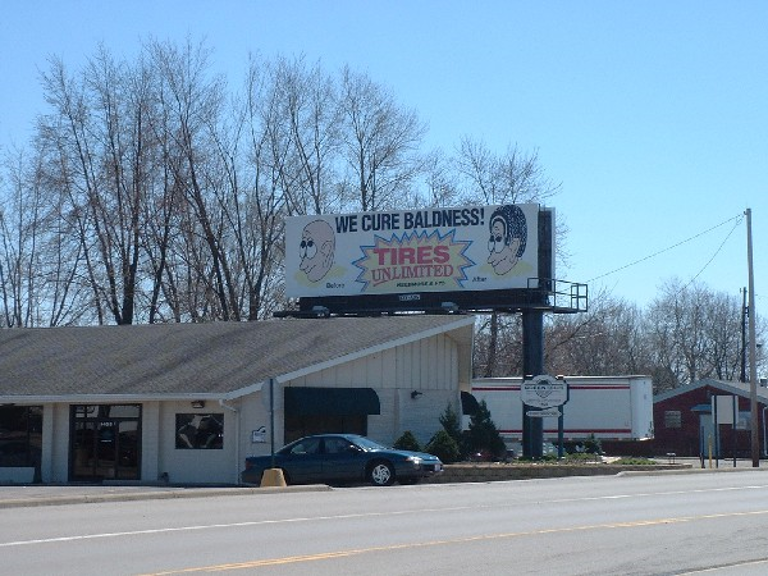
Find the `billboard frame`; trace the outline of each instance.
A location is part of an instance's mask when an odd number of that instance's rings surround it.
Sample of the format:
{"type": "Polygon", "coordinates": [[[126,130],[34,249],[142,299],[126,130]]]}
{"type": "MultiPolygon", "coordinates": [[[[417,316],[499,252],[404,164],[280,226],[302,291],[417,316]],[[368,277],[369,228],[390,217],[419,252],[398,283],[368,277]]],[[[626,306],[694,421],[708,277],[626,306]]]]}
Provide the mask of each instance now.
{"type": "Polygon", "coordinates": [[[397,293],[298,297],[298,309],[281,311],[274,314],[278,317],[326,317],[332,315],[378,315],[420,312],[437,314],[475,312],[500,312],[513,313],[530,310],[559,313],[587,312],[588,308],[588,285],[554,279],[554,212],[550,209],[540,209],[538,213],[538,276],[527,278],[527,287],[495,290],[471,290],[442,292],[426,291],[417,291],[397,293]]]}

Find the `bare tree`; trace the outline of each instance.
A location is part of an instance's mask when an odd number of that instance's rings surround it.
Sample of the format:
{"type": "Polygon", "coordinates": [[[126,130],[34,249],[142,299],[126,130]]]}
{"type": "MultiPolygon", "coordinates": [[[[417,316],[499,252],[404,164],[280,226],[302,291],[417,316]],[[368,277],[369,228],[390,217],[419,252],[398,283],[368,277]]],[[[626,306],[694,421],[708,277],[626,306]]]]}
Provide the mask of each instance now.
{"type": "Polygon", "coordinates": [[[136,85],[129,86],[125,80],[131,75],[102,47],[79,77],[69,77],[61,60],[53,59],[49,71],[42,76],[47,99],[53,110],[52,114],[41,119],[39,131],[40,152],[46,154],[45,171],[50,188],[62,191],[60,198],[75,223],[80,250],[83,255],[100,322],[105,321],[101,311],[108,311],[117,324],[129,324],[134,322],[140,253],[141,217],[145,189],[144,134],[144,108],[141,104],[143,95],[136,85]]]}
{"type": "Polygon", "coordinates": [[[509,146],[504,154],[499,154],[492,151],[483,143],[465,136],[461,141],[456,157],[456,163],[463,192],[462,203],[477,204],[544,203],[559,192],[561,186],[553,182],[547,177],[536,152],[524,153],[516,146],[509,146]]]}
{"type": "Polygon", "coordinates": [[[459,176],[455,169],[455,160],[446,156],[442,150],[434,150],[424,156],[424,176],[423,191],[415,200],[419,205],[409,206],[405,208],[442,207],[457,206],[465,200],[460,191],[459,176]]]}
{"type": "Polygon", "coordinates": [[[272,84],[280,94],[284,117],[281,121],[289,126],[292,146],[291,163],[298,174],[294,181],[300,200],[292,204],[304,206],[304,212],[317,214],[340,211],[345,208],[338,186],[341,125],[343,118],[333,79],[320,68],[319,63],[309,68],[301,58],[290,61],[282,58],[273,69],[272,84]]]}
{"type": "MultiPolygon", "coordinates": [[[[439,188],[446,192],[446,198],[470,205],[476,204],[487,205],[518,203],[540,203],[553,196],[559,191],[559,186],[552,183],[546,176],[536,154],[524,154],[516,147],[509,147],[505,154],[496,154],[483,144],[464,136],[452,162],[456,168],[452,176],[446,177],[443,173],[433,170],[439,188]],[[453,190],[462,190],[457,195],[453,190]]],[[[480,354],[483,359],[484,375],[503,375],[500,365],[513,366],[521,363],[511,358],[507,358],[503,348],[510,349],[509,353],[515,354],[521,359],[522,341],[520,333],[517,347],[511,349],[508,343],[501,340],[501,334],[510,323],[501,319],[499,313],[492,313],[487,323],[481,324],[481,329],[488,329],[480,340],[480,354]]]]}
{"type": "Polygon", "coordinates": [[[635,305],[613,298],[606,291],[593,296],[589,311],[585,313],[557,315],[551,318],[546,327],[546,339],[547,343],[545,363],[551,373],[577,375],[601,375],[645,373],[649,367],[648,352],[643,332],[644,320],[641,310],[635,305]]]}
{"type": "Polygon", "coordinates": [[[164,121],[169,123],[163,133],[170,137],[173,154],[169,156],[172,176],[183,196],[185,213],[179,222],[186,227],[181,232],[185,242],[186,256],[195,276],[194,283],[187,283],[187,289],[204,289],[205,296],[202,302],[189,302],[199,313],[201,304],[206,316],[210,315],[226,320],[240,320],[240,308],[226,244],[224,217],[220,200],[213,191],[222,177],[222,166],[216,162],[214,132],[219,120],[224,100],[224,83],[221,77],[208,77],[210,51],[203,44],[193,45],[188,42],[183,49],[154,41],[150,44],[149,51],[161,79],[161,103],[164,121]]]}
{"type": "Polygon", "coordinates": [[[372,211],[397,207],[402,197],[407,196],[417,176],[423,170],[423,162],[418,150],[427,127],[419,119],[415,111],[405,109],[397,104],[393,95],[386,89],[373,81],[367,76],[345,67],[342,72],[340,102],[345,121],[342,139],[350,175],[345,184],[345,189],[356,194],[359,211],[372,211]]]}
{"type": "Polygon", "coordinates": [[[655,364],[665,372],[674,376],[674,381],[662,383],[673,387],[690,383],[702,378],[737,379],[743,352],[741,348],[741,307],[738,295],[728,295],[714,292],[702,285],[682,285],[678,279],[672,279],[663,286],[661,295],[654,300],[647,313],[649,336],[655,356],[655,364]]]}
{"type": "Polygon", "coordinates": [[[7,157],[6,164],[11,182],[11,187],[6,203],[0,203],[0,292],[3,324],[7,327],[30,327],[38,324],[38,314],[37,299],[43,296],[38,288],[39,278],[35,270],[35,263],[40,258],[39,245],[41,230],[40,222],[42,207],[39,187],[29,186],[22,154],[13,161],[7,157]]]}
{"type": "Polygon", "coordinates": [[[479,316],[476,325],[477,334],[474,351],[474,372],[477,377],[490,377],[518,375],[523,374],[523,343],[522,324],[520,315],[489,314],[479,316]]]}
{"type": "MultiPolygon", "coordinates": [[[[38,163],[31,164],[21,150],[12,156],[8,154],[1,165],[6,169],[8,188],[0,188],[0,325],[11,327],[55,326],[75,323],[87,317],[88,306],[83,297],[85,287],[79,280],[78,271],[81,261],[77,243],[71,242],[71,232],[62,216],[62,210],[48,190],[38,163]]],[[[39,157],[33,156],[31,161],[36,162],[39,157]]]]}

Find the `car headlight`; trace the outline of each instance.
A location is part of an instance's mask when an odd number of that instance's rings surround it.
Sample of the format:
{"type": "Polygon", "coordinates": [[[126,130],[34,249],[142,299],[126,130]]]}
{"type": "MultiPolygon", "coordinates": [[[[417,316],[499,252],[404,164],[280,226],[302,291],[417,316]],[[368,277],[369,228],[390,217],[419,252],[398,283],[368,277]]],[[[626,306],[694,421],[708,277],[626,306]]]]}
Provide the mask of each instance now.
{"type": "Polygon", "coordinates": [[[415,465],[415,466],[419,466],[422,464],[422,460],[420,457],[414,456],[410,456],[406,458],[406,461],[411,463],[415,465]]]}

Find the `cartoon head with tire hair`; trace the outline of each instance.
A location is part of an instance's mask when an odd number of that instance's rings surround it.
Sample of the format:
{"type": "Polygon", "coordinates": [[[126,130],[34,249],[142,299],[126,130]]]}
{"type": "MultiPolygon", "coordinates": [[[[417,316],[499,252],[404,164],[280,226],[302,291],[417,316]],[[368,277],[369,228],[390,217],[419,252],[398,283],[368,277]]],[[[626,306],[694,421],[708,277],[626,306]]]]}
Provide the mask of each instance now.
{"type": "Polygon", "coordinates": [[[489,223],[490,237],[488,245],[489,255],[487,261],[493,268],[495,273],[499,275],[505,275],[513,269],[525,250],[527,241],[527,227],[525,215],[517,205],[504,205],[496,208],[492,214],[489,223]]]}

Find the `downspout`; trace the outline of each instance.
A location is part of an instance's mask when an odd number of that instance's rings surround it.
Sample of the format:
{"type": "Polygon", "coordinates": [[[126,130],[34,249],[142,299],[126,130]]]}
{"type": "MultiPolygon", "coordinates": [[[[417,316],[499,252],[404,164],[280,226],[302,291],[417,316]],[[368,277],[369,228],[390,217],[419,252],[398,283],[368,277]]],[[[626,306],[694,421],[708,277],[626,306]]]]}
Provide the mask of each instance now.
{"type": "Polygon", "coordinates": [[[241,449],[241,445],[240,441],[241,437],[241,426],[238,409],[226,403],[224,399],[219,399],[219,405],[223,408],[229,410],[235,414],[236,424],[235,432],[236,436],[235,440],[236,444],[236,459],[235,480],[235,484],[240,484],[239,471],[240,473],[241,449]]]}
{"type": "Polygon", "coordinates": [[[768,456],[768,434],[766,431],[766,411],[768,410],[768,406],[764,406],[762,411],[763,417],[763,452],[765,456],[768,456]]]}

